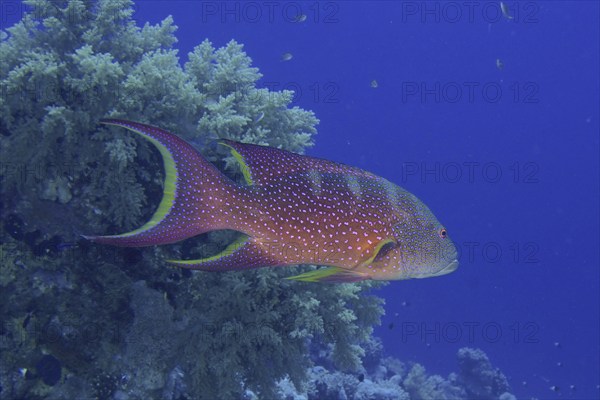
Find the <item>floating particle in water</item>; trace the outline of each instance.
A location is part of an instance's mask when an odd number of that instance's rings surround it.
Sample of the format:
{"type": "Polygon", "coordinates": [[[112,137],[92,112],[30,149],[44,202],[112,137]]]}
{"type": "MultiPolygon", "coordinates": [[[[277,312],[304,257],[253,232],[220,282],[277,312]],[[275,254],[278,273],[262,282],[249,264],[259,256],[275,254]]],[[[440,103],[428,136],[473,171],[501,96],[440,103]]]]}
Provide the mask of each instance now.
{"type": "Polygon", "coordinates": [[[549,387],[549,389],[555,392],[559,392],[560,390],[560,388],[558,386],[554,385],[553,385],[549,387]]]}
{"type": "Polygon", "coordinates": [[[558,342],[554,342],[554,347],[558,347],[557,348],[561,347],[561,344],[558,342]]]}
{"type": "Polygon", "coordinates": [[[376,88],[378,87],[378,83],[377,80],[373,79],[370,84],[371,88],[376,88]]]}
{"type": "Polygon", "coordinates": [[[522,386],[527,386],[527,381],[522,381],[522,386]]]}
{"type": "Polygon", "coordinates": [[[280,60],[283,61],[290,61],[293,57],[293,55],[291,53],[287,52],[282,54],[280,60]]]}
{"type": "Polygon", "coordinates": [[[119,382],[121,385],[125,385],[130,381],[131,377],[129,374],[125,373],[123,374],[121,374],[119,378],[119,382]]]}
{"type": "Polygon", "coordinates": [[[556,363],[557,367],[562,367],[563,365],[563,363],[559,361],[559,362],[556,363]]]}
{"type": "Polygon", "coordinates": [[[510,13],[510,9],[509,8],[504,2],[500,2],[500,6],[503,16],[508,19],[511,20],[514,18],[510,13]]]}
{"type": "Polygon", "coordinates": [[[299,14],[294,18],[293,22],[297,23],[301,23],[305,21],[306,21],[307,17],[305,14],[299,14]]]}
{"type": "Polygon", "coordinates": [[[501,59],[497,58],[499,59],[496,59],[496,66],[498,70],[502,71],[504,68],[504,64],[501,59]]]}
{"type": "Polygon", "coordinates": [[[572,384],[569,386],[570,390],[574,391],[576,390],[576,386],[572,384]]]}

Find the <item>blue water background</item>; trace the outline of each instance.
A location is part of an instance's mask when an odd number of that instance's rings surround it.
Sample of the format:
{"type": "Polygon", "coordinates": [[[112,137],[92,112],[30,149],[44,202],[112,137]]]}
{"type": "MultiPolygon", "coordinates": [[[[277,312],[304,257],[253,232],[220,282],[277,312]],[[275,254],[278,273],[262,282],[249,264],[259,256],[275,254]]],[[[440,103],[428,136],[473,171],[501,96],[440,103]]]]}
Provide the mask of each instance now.
{"type": "Polygon", "coordinates": [[[482,348],[509,379],[518,398],[596,398],[600,397],[599,258],[599,103],[599,4],[592,1],[506,2],[514,19],[502,17],[498,2],[262,2],[140,1],[135,5],[138,24],[155,23],[172,14],[175,19],[182,63],[195,45],[206,38],[221,47],[233,38],[242,44],[264,76],[259,85],[276,89],[289,88],[298,91],[294,105],[313,110],[321,120],[315,146],[307,153],[371,170],[418,195],[445,225],[461,251],[461,267],[445,277],[392,283],[379,293],[386,298],[386,314],[376,334],[382,338],[386,354],[425,365],[429,372],[445,375],[456,370],[455,351],[466,346],[482,348]],[[308,16],[303,23],[292,22],[298,13],[308,16]],[[291,61],[280,61],[282,53],[292,53],[291,61]]]}
{"type": "Polygon", "coordinates": [[[445,375],[456,370],[455,351],[465,346],[482,348],[509,379],[519,398],[599,398],[599,211],[599,11],[597,2],[507,2],[514,20],[503,18],[498,2],[467,3],[363,2],[279,3],[271,8],[265,3],[175,2],[139,3],[136,19],[156,21],[171,13],[179,27],[179,46],[183,58],[195,44],[207,37],[218,47],[233,39],[241,42],[263,75],[263,87],[297,89],[295,105],[314,110],[321,121],[315,147],[307,153],[367,169],[399,184],[419,196],[443,222],[462,251],[461,268],[449,276],[416,281],[394,282],[381,291],[386,300],[386,315],[377,333],[383,340],[386,354],[424,364],[429,372],[445,375]],[[291,22],[298,13],[308,16],[304,23],[291,22]],[[292,53],[291,61],[280,61],[282,53],[292,53]],[[504,69],[497,68],[496,59],[503,61],[504,69]],[[549,388],[559,386],[558,394],[549,388]]]}

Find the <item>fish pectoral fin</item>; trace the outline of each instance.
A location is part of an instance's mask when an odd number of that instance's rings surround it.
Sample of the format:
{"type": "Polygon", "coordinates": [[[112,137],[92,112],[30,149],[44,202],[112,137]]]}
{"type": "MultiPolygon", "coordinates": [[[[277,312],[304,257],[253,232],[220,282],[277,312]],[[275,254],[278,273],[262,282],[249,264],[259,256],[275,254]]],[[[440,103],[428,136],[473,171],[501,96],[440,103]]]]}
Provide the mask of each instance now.
{"type": "Polygon", "coordinates": [[[221,271],[244,270],[281,265],[281,263],[265,251],[264,247],[254,241],[246,235],[242,235],[239,239],[230,244],[225,250],[213,256],[201,259],[191,260],[166,260],[171,265],[187,269],[207,271],[221,271]]]}
{"type": "Polygon", "coordinates": [[[328,267],[326,268],[322,268],[295,276],[284,278],[288,280],[295,280],[307,282],[320,282],[343,283],[357,282],[369,279],[369,276],[363,273],[357,272],[336,267],[328,267]]]}
{"type": "Polygon", "coordinates": [[[371,264],[375,261],[383,259],[390,251],[398,245],[396,241],[392,238],[388,238],[380,241],[373,246],[369,256],[362,261],[357,264],[357,266],[367,266],[371,264]]]}

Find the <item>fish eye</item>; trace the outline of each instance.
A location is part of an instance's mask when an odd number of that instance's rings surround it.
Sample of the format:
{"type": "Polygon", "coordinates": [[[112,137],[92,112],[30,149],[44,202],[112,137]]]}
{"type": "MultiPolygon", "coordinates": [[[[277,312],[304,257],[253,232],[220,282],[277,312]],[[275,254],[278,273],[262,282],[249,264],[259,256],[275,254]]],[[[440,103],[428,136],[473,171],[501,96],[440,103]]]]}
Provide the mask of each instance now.
{"type": "Polygon", "coordinates": [[[439,234],[440,238],[445,239],[447,236],[447,232],[445,228],[441,228],[439,231],[439,234]]]}

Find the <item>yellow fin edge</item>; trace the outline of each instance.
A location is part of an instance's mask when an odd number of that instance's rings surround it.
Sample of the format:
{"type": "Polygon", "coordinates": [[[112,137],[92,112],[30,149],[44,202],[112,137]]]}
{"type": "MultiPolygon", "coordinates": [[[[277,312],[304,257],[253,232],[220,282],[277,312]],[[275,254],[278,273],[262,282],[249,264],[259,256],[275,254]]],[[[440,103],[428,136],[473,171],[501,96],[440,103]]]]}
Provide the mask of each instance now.
{"type": "Polygon", "coordinates": [[[238,162],[244,178],[248,185],[253,185],[254,183],[251,174],[250,170],[242,155],[232,146],[222,141],[218,143],[229,148],[232,155],[238,162]]]}
{"type": "Polygon", "coordinates": [[[336,267],[328,267],[326,268],[322,268],[312,271],[307,272],[302,274],[285,278],[287,280],[294,280],[308,282],[318,282],[338,273],[344,269],[336,267]]]}
{"type": "Polygon", "coordinates": [[[378,243],[373,252],[373,255],[367,259],[367,260],[360,264],[361,265],[367,265],[367,266],[372,263],[379,253],[380,251],[386,244],[395,242],[395,240],[391,239],[384,239],[378,243]]]}
{"type": "Polygon", "coordinates": [[[149,141],[158,149],[162,156],[165,173],[165,178],[162,199],[157,209],[149,221],[139,228],[132,231],[116,235],[106,236],[115,238],[132,236],[148,230],[160,223],[167,215],[170,211],[174,203],[176,190],[177,174],[176,164],[174,159],[168,149],[157,140],[144,134],[143,132],[124,125],[109,123],[111,122],[102,122],[103,124],[116,126],[125,128],[140,135],[145,139],[149,141]]]}
{"type": "Polygon", "coordinates": [[[196,265],[218,260],[229,255],[233,254],[246,244],[250,240],[250,236],[242,235],[229,245],[222,251],[216,255],[200,259],[192,260],[174,260],[170,259],[165,261],[168,263],[174,265],[183,267],[196,265]]]}

